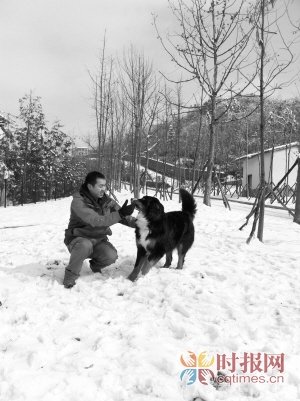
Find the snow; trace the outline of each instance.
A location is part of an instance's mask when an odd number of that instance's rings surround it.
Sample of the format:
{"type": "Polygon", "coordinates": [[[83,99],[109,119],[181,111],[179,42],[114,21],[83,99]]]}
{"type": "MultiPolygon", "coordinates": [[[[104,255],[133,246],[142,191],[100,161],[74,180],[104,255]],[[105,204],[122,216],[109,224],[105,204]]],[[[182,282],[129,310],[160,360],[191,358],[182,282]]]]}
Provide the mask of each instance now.
{"type": "MultiPolygon", "coordinates": [[[[147,181],[151,181],[149,179],[149,175],[153,180],[155,185],[156,177],[158,178],[158,181],[162,182],[163,180],[163,175],[155,171],[148,168],[147,170],[148,178],[147,176],[147,181]]],[[[169,177],[170,176],[165,175],[164,179],[165,183],[172,185],[173,181],[173,178],[169,177]]],[[[145,166],[144,168],[141,164],[139,168],[141,173],[143,173],[145,170],[145,166]]],[[[129,166],[130,164],[130,162],[126,161],[124,161],[125,166],[129,166]]],[[[166,164],[168,164],[167,162],[166,164]]]]}
{"type": "MultiPolygon", "coordinates": [[[[34,400],[45,401],[109,401],[150,401],[154,400],[171,401],[187,400],[218,401],[224,400],[237,401],[294,401],[300,398],[299,353],[299,311],[300,254],[299,239],[300,229],[283,210],[266,209],[264,244],[255,240],[248,246],[245,242],[251,229],[250,225],[242,231],[238,230],[250,208],[246,205],[232,204],[232,212],[225,210],[221,202],[213,201],[213,208],[205,207],[197,197],[198,211],[195,219],[196,235],[194,245],[187,255],[184,270],[153,268],[146,276],[133,283],[125,279],[134,266],[136,249],[133,229],[118,224],[112,227],[113,233],[111,240],[118,250],[119,259],[102,274],[92,274],[86,261],[80,278],[74,288],[67,290],[61,285],[65,266],[68,261],[68,252],[63,243],[64,230],[67,226],[71,197],[56,201],[0,209],[0,401],[34,400]],[[275,384],[261,383],[222,385],[218,387],[197,382],[189,386],[180,381],[180,373],[184,368],[180,362],[180,355],[189,350],[198,354],[203,351],[222,354],[241,353],[285,353],[284,383],[275,384]]],[[[166,210],[175,210],[179,207],[177,198],[164,203],[166,210]]],[[[116,194],[120,202],[131,197],[130,193],[116,194]]]]}

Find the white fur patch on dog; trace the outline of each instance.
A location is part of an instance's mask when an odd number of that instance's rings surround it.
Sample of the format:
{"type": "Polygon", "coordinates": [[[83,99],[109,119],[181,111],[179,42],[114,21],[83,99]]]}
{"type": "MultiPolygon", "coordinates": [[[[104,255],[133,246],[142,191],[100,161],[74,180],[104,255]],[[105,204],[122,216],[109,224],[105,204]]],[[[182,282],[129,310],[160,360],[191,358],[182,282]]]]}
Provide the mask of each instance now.
{"type": "Polygon", "coordinates": [[[150,242],[150,240],[145,238],[149,235],[148,221],[142,212],[139,212],[137,216],[137,219],[136,224],[139,228],[140,238],[137,240],[140,245],[144,247],[144,249],[147,249],[147,246],[150,242]]]}

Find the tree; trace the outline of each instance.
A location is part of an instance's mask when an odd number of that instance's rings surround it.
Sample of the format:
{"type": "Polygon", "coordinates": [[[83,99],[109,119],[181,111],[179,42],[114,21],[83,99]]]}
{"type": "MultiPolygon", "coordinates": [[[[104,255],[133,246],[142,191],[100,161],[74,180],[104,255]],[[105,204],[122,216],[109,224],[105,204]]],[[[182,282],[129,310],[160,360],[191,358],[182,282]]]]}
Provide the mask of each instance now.
{"type": "Polygon", "coordinates": [[[106,51],[106,35],[104,35],[103,45],[101,53],[99,57],[98,66],[98,72],[94,74],[89,73],[91,79],[93,84],[93,108],[95,112],[98,146],[98,170],[104,170],[104,151],[106,142],[110,119],[112,115],[112,96],[113,74],[113,58],[107,58],[106,51]]]}
{"type": "Polygon", "coordinates": [[[297,174],[296,195],[296,200],[295,211],[294,222],[300,224],[300,157],[298,157],[298,170],[297,174]]]}
{"type": "Polygon", "coordinates": [[[148,108],[156,90],[156,83],[153,72],[152,66],[145,58],[143,54],[138,53],[138,51],[131,46],[127,54],[124,54],[123,61],[121,65],[122,71],[121,82],[127,106],[128,113],[131,117],[131,160],[134,196],[139,198],[140,184],[140,160],[142,151],[143,135],[145,132],[145,125],[147,122],[147,108],[148,108]]]}
{"type": "Polygon", "coordinates": [[[229,107],[233,99],[247,89],[256,76],[256,68],[249,78],[249,67],[254,63],[247,58],[253,47],[250,41],[255,26],[249,22],[249,11],[247,3],[242,2],[238,5],[235,0],[211,0],[207,1],[201,0],[176,0],[168,2],[181,32],[168,37],[167,43],[161,38],[155,19],[155,25],[158,36],[162,44],[174,63],[187,73],[187,78],[181,81],[187,82],[196,80],[201,91],[203,90],[209,105],[209,148],[206,181],[205,183],[204,204],[211,206],[210,198],[215,151],[216,133],[216,128],[222,117],[227,112],[227,107],[220,107],[226,101],[229,107]]]}
{"type": "Polygon", "coordinates": [[[258,0],[252,12],[252,16],[251,20],[256,30],[256,36],[259,59],[259,85],[257,88],[259,92],[260,120],[259,130],[260,138],[260,187],[257,196],[257,201],[253,210],[254,218],[252,229],[248,241],[249,242],[255,233],[257,221],[258,223],[257,237],[261,242],[263,241],[264,221],[265,197],[267,189],[267,185],[265,175],[264,150],[266,121],[265,104],[266,97],[270,96],[280,87],[276,80],[281,73],[289,67],[293,60],[293,55],[290,48],[292,43],[287,44],[278,25],[279,17],[277,15],[276,10],[273,12],[275,6],[276,0],[258,0]],[[278,54],[274,52],[270,43],[270,35],[278,33],[283,45],[281,52],[285,53],[284,59],[278,57],[278,54]],[[268,49],[272,49],[270,53],[268,49]]]}
{"type": "Polygon", "coordinates": [[[26,203],[27,197],[27,172],[30,163],[34,164],[39,156],[39,147],[37,142],[40,142],[40,133],[45,125],[45,117],[42,108],[40,97],[33,97],[31,92],[19,100],[20,106],[20,118],[24,123],[24,128],[18,131],[18,141],[22,152],[21,156],[22,162],[22,168],[21,173],[22,177],[21,192],[21,204],[26,203]]]}
{"type": "Polygon", "coordinates": [[[5,125],[5,135],[0,137],[0,155],[9,171],[13,172],[8,181],[8,198],[15,204],[49,199],[69,195],[79,186],[86,171],[86,163],[81,160],[77,160],[72,154],[72,139],[63,132],[61,123],[57,120],[49,129],[45,122],[45,117],[42,111],[42,105],[39,97],[34,97],[31,93],[20,99],[20,120],[8,119],[5,125]]]}

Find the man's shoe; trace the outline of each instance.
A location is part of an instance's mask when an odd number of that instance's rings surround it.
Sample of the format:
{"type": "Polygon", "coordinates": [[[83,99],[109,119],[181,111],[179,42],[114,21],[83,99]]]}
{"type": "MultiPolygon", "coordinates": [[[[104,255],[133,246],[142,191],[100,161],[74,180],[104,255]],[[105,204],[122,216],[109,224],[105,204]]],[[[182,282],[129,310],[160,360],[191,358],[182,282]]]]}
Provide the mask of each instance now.
{"type": "Polygon", "coordinates": [[[76,281],[79,276],[79,275],[74,274],[74,273],[66,268],[65,273],[65,275],[63,280],[63,284],[65,288],[69,289],[73,287],[76,283],[76,281]]]}
{"type": "Polygon", "coordinates": [[[91,270],[95,273],[101,273],[102,268],[94,264],[94,263],[91,259],[90,262],[89,262],[91,270]]]}
{"type": "Polygon", "coordinates": [[[72,288],[75,284],[64,284],[64,288],[68,289],[72,288]]]}

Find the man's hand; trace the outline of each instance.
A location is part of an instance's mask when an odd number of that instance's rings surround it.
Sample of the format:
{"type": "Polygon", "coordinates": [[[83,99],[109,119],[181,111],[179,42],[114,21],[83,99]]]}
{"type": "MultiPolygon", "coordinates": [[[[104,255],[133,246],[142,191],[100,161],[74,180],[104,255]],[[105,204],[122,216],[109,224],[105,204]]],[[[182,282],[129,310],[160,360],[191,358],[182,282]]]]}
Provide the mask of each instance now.
{"type": "Polygon", "coordinates": [[[127,199],[122,206],[118,211],[120,215],[121,218],[123,218],[132,214],[134,210],[135,206],[135,204],[133,203],[129,205],[127,205],[128,201],[127,199]]]}

